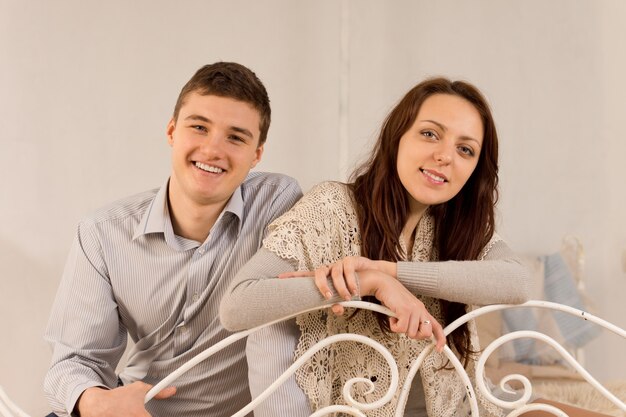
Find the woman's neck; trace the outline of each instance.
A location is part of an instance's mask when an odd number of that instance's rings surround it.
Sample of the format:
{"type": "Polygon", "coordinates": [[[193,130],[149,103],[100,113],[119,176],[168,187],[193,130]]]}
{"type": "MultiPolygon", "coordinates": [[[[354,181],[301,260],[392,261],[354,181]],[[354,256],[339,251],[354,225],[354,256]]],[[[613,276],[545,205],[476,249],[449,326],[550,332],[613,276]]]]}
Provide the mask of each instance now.
{"type": "Polygon", "coordinates": [[[419,207],[415,206],[415,207],[412,206],[402,231],[400,238],[406,249],[406,253],[407,259],[411,256],[413,248],[415,237],[416,229],[419,222],[426,210],[427,210],[428,206],[419,204],[419,207]]]}

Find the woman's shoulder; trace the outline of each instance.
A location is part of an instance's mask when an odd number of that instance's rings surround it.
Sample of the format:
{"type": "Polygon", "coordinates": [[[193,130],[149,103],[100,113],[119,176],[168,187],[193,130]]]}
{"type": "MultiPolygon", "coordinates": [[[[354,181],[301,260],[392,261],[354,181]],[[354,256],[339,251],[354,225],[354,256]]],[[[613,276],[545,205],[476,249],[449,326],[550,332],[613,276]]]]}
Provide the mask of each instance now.
{"type": "Polygon", "coordinates": [[[338,182],[324,182],[315,186],[297,203],[286,213],[273,222],[268,228],[268,235],[263,243],[265,248],[275,253],[282,258],[296,260],[299,269],[308,269],[315,268],[324,263],[334,262],[339,254],[343,253],[358,254],[358,244],[354,242],[358,240],[357,225],[357,219],[350,195],[349,186],[338,182]],[[351,238],[346,238],[346,233],[350,234],[351,238]]]}
{"type": "Polygon", "coordinates": [[[325,181],[317,184],[312,187],[305,195],[322,196],[334,195],[349,196],[350,194],[350,188],[347,184],[337,181],[325,181]]]}
{"type": "Polygon", "coordinates": [[[305,194],[301,201],[305,205],[314,205],[318,210],[325,211],[329,211],[333,212],[338,210],[343,211],[352,208],[352,201],[350,188],[347,184],[336,181],[325,181],[314,186],[305,194]]]}

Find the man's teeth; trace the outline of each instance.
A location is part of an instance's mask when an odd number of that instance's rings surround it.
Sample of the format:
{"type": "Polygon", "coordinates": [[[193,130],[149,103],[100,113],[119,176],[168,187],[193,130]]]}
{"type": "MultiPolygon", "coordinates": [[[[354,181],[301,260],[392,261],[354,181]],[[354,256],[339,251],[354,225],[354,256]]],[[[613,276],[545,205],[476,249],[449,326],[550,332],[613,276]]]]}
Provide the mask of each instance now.
{"type": "Polygon", "coordinates": [[[195,166],[205,171],[213,173],[222,173],[223,171],[223,169],[205,164],[196,161],[195,166]]]}
{"type": "Polygon", "coordinates": [[[436,181],[440,182],[444,182],[446,180],[442,177],[440,177],[428,171],[424,170],[423,173],[436,181]]]}

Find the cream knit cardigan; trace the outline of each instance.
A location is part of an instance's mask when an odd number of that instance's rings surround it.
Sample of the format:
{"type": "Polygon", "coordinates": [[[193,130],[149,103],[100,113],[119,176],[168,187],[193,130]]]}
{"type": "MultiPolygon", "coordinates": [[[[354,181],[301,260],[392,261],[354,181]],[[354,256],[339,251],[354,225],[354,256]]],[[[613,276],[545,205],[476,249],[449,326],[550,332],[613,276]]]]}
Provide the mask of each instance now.
{"type": "MultiPolygon", "coordinates": [[[[332,263],[344,257],[360,255],[361,241],[357,218],[348,187],[342,183],[328,182],[317,185],[291,210],[271,225],[264,246],[282,258],[296,261],[298,269],[311,270],[323,265],[332,263]]],[[[358,401],[369,402],[380,398],[389,386],[390,375],[385,361],[370,348],[354,342],[341,342],[320,351],[297,371],[296,380],[307,395],[313,410],[333,404],[345,404],[341,392],[346,381],[355,377],[363,377],[375,382],[375,390],[369,394],[357,384],[353,397],[358,401]]],[[[360,311],[349,320],[350,314],[337,316],[320,311],[298,316],[297,321],[302,333],[296,351],[297,358],[318,341],[330,335],[349,332],[365,335],[383,344],[395,357],[400,375],[400,387],[405,382],[411,363],[431,341],[415,340],[397,334],[383,335],[374,314],[368,311],[360,311]]],[[[463,416],[470,414],[464,385],[454,370],[440,369],[447,362],[445,357],[434,350],[423,362],[419,373],[424,389],[427,412],[430,417],[463,416]]],[[[411,256],[406,260],[423,262],[437,260],[433,246],[433,220],[426,214],[419,223],[411,256]]],[[[399,390],[390,402],[379,409],[365,412],[368,417],[391,417],[402,404],[398,404],[399,390]]],[[[444,323],[439,299],[416,295],[439,322],[444,323]]],[[[480,415],[501,416],[504,411],[487,402],[478,392],[480,415]]],[[[475,325],[472,320],[469,324],[473,351],[479,349],[475,325]]],[[[495,235],[479,259],[484,258],[490,248],[499,238],[495,235]]],[[[467,368],[470,378],[474,378],[474,361],[467,368]]]]}

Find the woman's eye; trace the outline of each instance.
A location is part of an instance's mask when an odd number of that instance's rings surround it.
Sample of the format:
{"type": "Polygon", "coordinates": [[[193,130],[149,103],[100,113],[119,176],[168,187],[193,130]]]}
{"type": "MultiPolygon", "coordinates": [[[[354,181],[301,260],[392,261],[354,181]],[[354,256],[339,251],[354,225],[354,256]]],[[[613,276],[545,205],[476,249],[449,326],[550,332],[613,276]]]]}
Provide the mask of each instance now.
{"type": "Polygon", "coordinates": [[[436,136],[434,132],[430,131],[423,131],[422,134],[425,137],[431,139],[436,139],[436,136]]]}
{"type": "Polygon", "coordinates": [[[463,154],[469,156],[474,156],[474,152],[472,148],[465,146],[461,146],[460,148],[459,146],[459,151],[463,154]]]}

